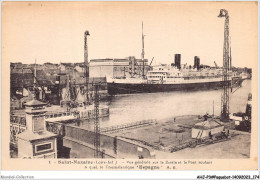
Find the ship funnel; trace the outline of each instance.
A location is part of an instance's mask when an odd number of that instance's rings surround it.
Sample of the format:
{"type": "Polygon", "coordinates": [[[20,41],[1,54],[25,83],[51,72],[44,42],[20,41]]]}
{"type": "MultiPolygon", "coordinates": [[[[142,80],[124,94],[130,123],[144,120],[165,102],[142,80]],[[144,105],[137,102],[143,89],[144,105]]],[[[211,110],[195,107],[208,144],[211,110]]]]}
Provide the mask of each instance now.
{"type": "Polygon", "coordinates": [[[200,58],[198,56],[194,56],[194,69],[195,67],[198,71],[200,68],[200,58]]]}
{"type": "Polygon", "coordinates": [[[175,65],[179,70],[181,67],[181,54],[175,54],[175,65]]]}

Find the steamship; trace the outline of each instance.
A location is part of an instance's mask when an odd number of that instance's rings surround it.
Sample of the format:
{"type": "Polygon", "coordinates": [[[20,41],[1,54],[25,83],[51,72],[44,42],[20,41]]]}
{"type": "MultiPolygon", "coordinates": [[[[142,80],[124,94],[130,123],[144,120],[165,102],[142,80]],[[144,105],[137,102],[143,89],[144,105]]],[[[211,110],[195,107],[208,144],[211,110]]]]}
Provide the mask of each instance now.
{"type": "MultiPolygon", "coordinates": [[[[170,65],[159,66],[153,67],[153,70],[147,71],[146,76],[144,74],[144,62],[143,64],[143,69],[142,78],[137,78],[132,75],[136,73],[135,70],[135,63],[130,63],[134,66],[129,68],[131,70],[131,76],[127,79],[125,75],[123,78],[107,78],[107,86],[108,94],[112,95],[121,94],[146,93],[162,92],[173,91],[198,90],[207,89],[213,89],[222,88],[224,84],[222,77],[223,73],[223,69],[218,67],[215,61],[214,61],[216,68],[205,67],[205,66],[201,68],[200,62],[200,58],[197,56],[194,57],[194,65],[193,67],[185,65],[181,68],[181,54],[175,54],[175,63],[170,65]]],[[[231,69],[232,65],[231,64],[232,60],[231,53],[231,48],[230,51],[230,55],[228,63],[228,82],[230,85],[231,89],[237,86],[241,86],[241,84],[246,77],[242,77],[242,75],[233,73],[231,69]]],[[[142,60],[144,61],[144,45],[143,22],[142,25],[142,60]]],[[[152,60],[150,64],[151,66],[152,60]]]]}
{"type": "MultiPolygon", "coordinates": [[[[163,92],[174,91],[188,91],[210,89],[219,89],[223,87],[224,83],[223,78],[222,80],[223,69],[216,66],[215,68],[205,67],[201,68],[199,63],[199,59],[195,57],[194,68],[189,67],[184,65],[181,69],[180,64],[180,60],[175,61],[175,65],[166,65],[154,66],[152,70],[148,71],[145,78],[107,78],[107,88],[110,95],[124,94],[147,93],[163,92]]],[[[237,74],[229,70],[228,73],[228,82],[230,85],[231,89],[235,87],[241,86],[241,84],[246,78],[246,76],[242,76],[242,74],[237,74]]]]}

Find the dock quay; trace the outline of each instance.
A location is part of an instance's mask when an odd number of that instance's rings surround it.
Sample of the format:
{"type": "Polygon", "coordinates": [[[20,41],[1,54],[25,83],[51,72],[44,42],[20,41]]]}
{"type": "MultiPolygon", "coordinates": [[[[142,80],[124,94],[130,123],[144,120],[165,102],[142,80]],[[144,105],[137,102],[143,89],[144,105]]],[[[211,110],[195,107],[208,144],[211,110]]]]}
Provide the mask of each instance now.
{"type": "Polygon", "coordinates": [[[245,159],[250,158],[250,144],[251,134],[247,132],[244,132],[235,130],[231,130],[230,133],[231,138],[227,140],[220,141],[216,143],[210,144],[202,144],[195,147],[197,148],[186,148],[170,153],[167,151],[155,150],[156,156],[156,158],[160,159],[161,158],[168,158],[183,159],[183,157],[187,158],[188,159],[211,159],[215,158],[222,159],[245,159]],[[227,149],[237,149],[237,151],[230,151],[227,149]]]}
{"type": "MultiPolygon", "coordinates": [[[[100,133],[100,149],[101,157],[110,158],[123,158],[127,157],[132,159],[133,158],[137,158],[141,156],[145,158],[151,159],[155,158],[154,151],[153,149],[140,143],[128,140],[123,138],[108,134],[100,133]]],[[[70,156],[72,158],[91,158],[95,149],[93,145],[94,143],[94,132],[90,130],[85,129],[81,127],[70,125],[65,125],[65,135],[63,138],[63,145],[71,149],[70,156]]]]}
{"type": "MultiPolygon", "coordinates": [[[[195,124],[196,124],[205,120],[197,115],[191,115],[187,116],[177,116],[174,118],[166,119],[162,122],[158,122],[154,119],[140,121],[114,126],[100,128],[101,142],[101,151],[100,157],[109,158],[123,158],[124,156],[136,158],[143,152],[139,152],[140,148],[147,153],[143,156],[146,158],[155,158],[153,151],[157,151],[156,155],[164,152],[170,154],[185,151],[188,149],[201,148],[218,144],[224,143],[228,140],[232,145],[233,137],[244,139],[244,134],[237,133],[237,131],[232,130],[229,138],[221,138],[213,140],[213,141],[208,138],[196,139],[191,139],[191,131],[195,124]],[[129,151],[123,147],[126,146],[133,150],[129,151]],[[119,141],[124,144],[120,148],[119,141]]],[[[70,154],[69,156],[75,158],[81,158],[88,157],[88,154],[93,154],[94,150],[93,141],[93,133],[95,132],[71,124],[78,121],[77,117],[60,121],[51,121],[50,115],[54,112],[49,111],[44,115],[47,117],[45,123],[47,131],[58,135],[58,140],[59,144],[58,153],[67,154],[66,157],[70,154]],[[70,152],[64,153],[64,151],[68,151],[70,148],[70,152]],[[77,150],[79,149],[85,149],[83,150],[77,150]]],[[[15,147],[17,139],[16,135],[26,130],[26,120],[22,113],[11,116],[11,142],[15,147]]],[[[68,112],[57,112],[56,117],[61,116],[71,116],[72,114],[68,112]]],[[[248,152],[247,148],[245,147],[241,150],[248,152]]]]}
{"type": "Polygon", "coordinates": [[[201,146],[210,144],[217,143],[230,140],[232,139],[228,136],[225,136],[219,133],[216,137],[218,138],[213,139],[209,139],[211,138],[207,137],[200,139],[191,139],[191,140],[176,146],[170,147],[165,148],[164,151],[168,151],[172,153],[173,152],[179,151],[186,148],[195,148],[197,146],[201,146]]]}
{"type": "MultiPolygon", "coordinates": [[[[147,126],[139,128],[126,130],[124,131],[119,131],[113,134],[113,135],[136,142],[140,143],[152,148],[156,151],[156,158],[160,157],[160,154],[163,154],[168,157],[174,157],[177,152],[183,155],[182,151],[187,151],[192,152],[195,148],[206,149],[210,146],[216,146],[218,143],[218,148],[223,143],[229,143],[231,147],[240,142],[239,141],[247,143],[249,145],[241,147],[240,151],[248,157],[250,153],[250,143],[249,139],[250,137],[250,133],[246,133],[234,130],[230,130],[229,136],[227,137],[221,133],[215,134],[211,140],[209,137],[201,138],[191,138],[192,134],[192,129],[196,124],[200,122],[204,122],[204,120],[198,118],[198,115],[193,115],[191,116],[178,116],[163,122],[159,122],[151,126],[147,126]],[[159,155],[159,157],[157,157],[157,152],[159,155]]],[[[229,127],[231,123],[227,123],[222,126],[229,127]]],[[[241,157],[241,155],[238,156],[241,157]]]]}
{"type": "MultiPolygon", "coordinates": [[[[56,114],[51,113],[47,113],[41,116],[46,117],[45,122],[43,121],[46,131],[47,135],[51,133],[53,137],[57,138],[57,151],[55,151],[55,156],[58,158],[92,158],[95,150],[94,143],[94,130],[88,130],[78,126],[71,125],[71,124],[80,120],[76,118],[66,118],[62,120],[59,118],[73,116],[73,113],[69,112],[57,112],[56,114]]],[[[100,137],[101,149],[98,155],[103,158],[123,158],[127,157],[132,158],[138,158],[139,156],[145,158],[155,158],[155,154],[153,153],[153,149],[143,144],[123,138],[101,132],[100,137]]],[[[19,116],[15,115],[11,116],[11,144],[13,148],[10,152],[12,157],[17,157],[15,149],[17,149],[19,144],[17,137],[23,132],[29,132],[26,126],[26,116],[19,115],[19,116]]],[[[145,120],[138,122],[125,124],[125,125],[109,127],[104,130],[108,132],[117,132],[124,129],[128,129],[142,127],[154,124],[157,121],[151,120],[145,120]]],[[[38,138],[38,133],[35,133],[38,138]]],[[[39,158],[36,155],[35,158],[39,158]]]]}

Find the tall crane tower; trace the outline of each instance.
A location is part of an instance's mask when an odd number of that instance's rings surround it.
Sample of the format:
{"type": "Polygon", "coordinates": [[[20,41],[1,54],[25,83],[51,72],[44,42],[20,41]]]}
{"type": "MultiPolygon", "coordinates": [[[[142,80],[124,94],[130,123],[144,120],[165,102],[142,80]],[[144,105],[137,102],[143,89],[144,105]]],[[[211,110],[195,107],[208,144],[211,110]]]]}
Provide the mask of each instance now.
{"type": "Polygon", "coordinates": [[[84,59],[85,73],[86,83],[85,81],[86,85],[86,90],[85,99],[86,97],[85,101],[87,105],[89,102],[89,93],[88,89],[89,79],[89,71],[88,56],[88,51],[87,36],[90,36],[89,31],[85,31],[84,36],[84,59]]]}
{"type": "Polygon", "coordinates": [[[229,78],[229,49],[229,18],[228,11],[224,9],[221,9],[218,17],[220,18],[225,17],[224,32],[224,37],[223,56],[223,73],[222,77],[223,83],[223,92],[221,102],[221,119],[224,123],[225,122],[229,121],[229,91],[230,87],[229,78]]]}
{"type": "Polygon", "coordinates": [[[94,149],[95,147],[94,154],[94,158],[99,158],[100,148],[100,129],[99,112],[99,84],[94,84],[94,106],[95,110],[94,108],[95,113],[94,126],[94,149]]]}

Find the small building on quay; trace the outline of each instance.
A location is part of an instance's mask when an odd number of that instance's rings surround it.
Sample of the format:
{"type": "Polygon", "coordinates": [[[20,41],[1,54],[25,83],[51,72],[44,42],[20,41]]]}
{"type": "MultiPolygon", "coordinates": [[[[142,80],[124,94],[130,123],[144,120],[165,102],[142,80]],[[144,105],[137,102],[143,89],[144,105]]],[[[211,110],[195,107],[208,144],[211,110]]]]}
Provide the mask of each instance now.
{"type": "Polygon", "coordinates": [[[57,158],[57,135],[53,133],[46,131],[45,118],[45,113],[47,112],[44,106],[47,104],[40,101],[33,99],[34,100],[28,102],[25,104],[26,108],[25,112],[26,114],[26,130],[23,132],[17,135],[18,143],[18,158],[27,158],[31,159],[38,158],[57,158]]]}
{"type": "Polygon", "coordinates": [[[208,119],[208,120],[195,124],[193,128],[192,129],[192,138],[198,139],[196,138],[203,138],[211,136],[209,135],[214,135],[222,132],[225,128],[223,123],[218,120],[214,119],[208,119]]]}

